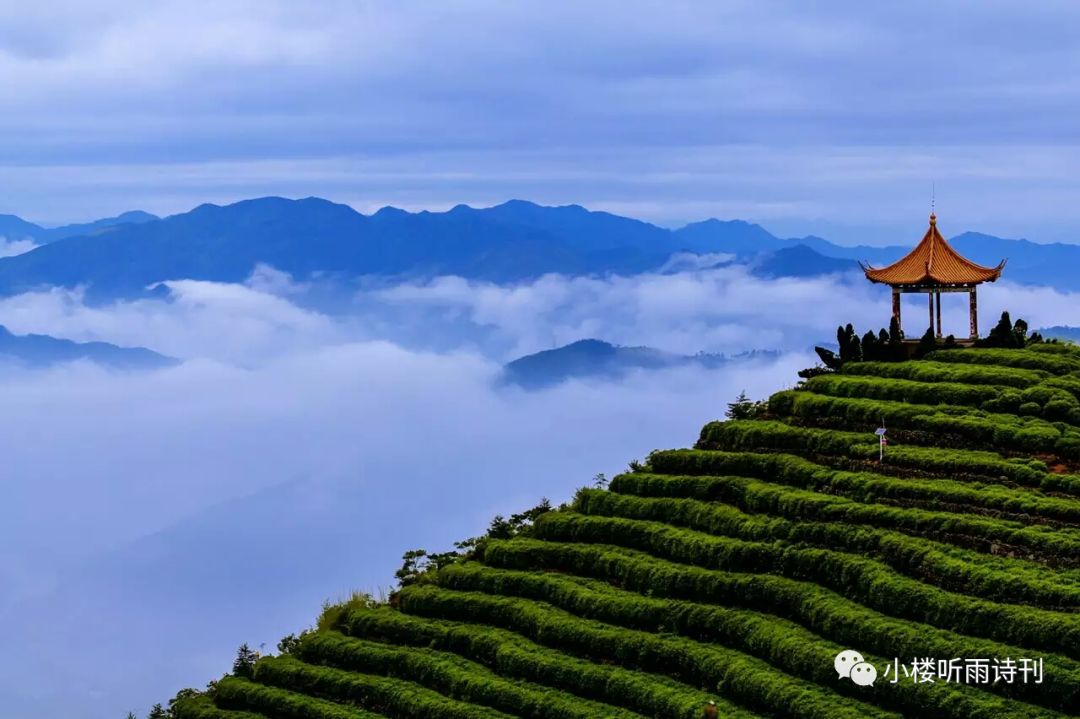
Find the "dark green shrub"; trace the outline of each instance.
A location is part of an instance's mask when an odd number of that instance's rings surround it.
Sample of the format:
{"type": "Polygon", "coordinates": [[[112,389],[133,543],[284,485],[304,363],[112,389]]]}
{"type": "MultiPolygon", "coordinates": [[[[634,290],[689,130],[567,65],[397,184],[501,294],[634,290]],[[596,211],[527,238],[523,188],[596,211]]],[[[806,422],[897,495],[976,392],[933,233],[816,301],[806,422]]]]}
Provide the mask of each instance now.
{"type": "Polygon", "coordinates": [[[1080,410],[1075,399],[1070,397],[1071,401],[1062,399],[1053,399],[1046,403],[1042,410],[1042,415],[1046,418],[1052,420],[1063,420],[1068,421],[1074,417],[1080,410]]]}
{"type": "MultiPolygon", "coordinates": [[[[575,509],[583,514],[663,523],[716,535],[752,541],[773,541],[845,551],[876,559],[902,573],[949,590],[993,600],[1048,607],[1080,606],[1080,586],[1046,573],[1045,567],[1009,558],[988,556],[921,537],[915,537],[870,526],[869,522],[820,522],[809,512],[802,513],[803,501],[812,502],[812,497],[794,496],[789,490],[787,498],[793,505],[786,512],[797,519],[790,521],[783,518],[784,510],[764,515],[755,512],[771,508],[761,503],[742,502],[743,506],[756,513],[748,515],[741,507],[683,498],[643,498],[608,492],[601,493],[587,490],[578,494],[575,509]]],[[[1080,538],[1073,535],[1072,552],[1080,559],[1080,538]]],[[[836,517],[846,519],[857,515],[852,511],[836,517]]]]}
{"type": "MultiPolygon", "coordinates": [[[[453,652],[490,666],[500,674],[565,689],[579,695],[625,707],[646,716],[698,718],[702,706],[709,701],[716,702],[723,716],[735,719],[756,719],[759,715],[729,702],[716,695],[659,674],[624,668],[616,664],[602,664],[536,643],[515,632],[487,625],[449,621],[409,615],[384,607],[376,609],[352,609],[343,617],[340,630],[351,636],[453,652]]],[[[500,587],[509,590],[512,586],[501,577],[518,574],[466,562],[440,571],[440,584],[453,587],[463,586],[480,572],[495,575],[500,587]]]]}
{"type": "MultiPolygon", "coordinates": [[[[583,582],[555,574],[494,569],[477,565],[460,565],[440,576],[440,585],[461,592],[507,595],[551,604],[578,617],[588,617],[633,630],[671,634],[716,643],[753,655],[790,674],[828,685],[832,658],[841,647],[832,642],[849,642],[875,652],[856,627],[834,627],[835,621],[823,620],[828,613],[819,595],[807,602],[819,605],[815,623],[843,636],[826,638],[793,619],[762,612],[760,600],[747,607],[719,604],[703,590],[712,583],[702,581],[694,598],[708,602],[674,600],[663,590],[654,593],[634,581],[633,589],[620,589],[601,582],[583,582]]],[[[920,715],[967,717],[977,708],[969,700],[975,695],[987,703],[980,709],[1002,711],[1009,706],[998,697],[972,694],[962,687],[923,693],[893,686],[902,696],[895,697],[897,706],[920,715]]],[[[1077,663],[1058,656],[1048,660],[1057,674],[1054,687],[1032,686],[1020,690],[1001,685],[997,691],[1051,707],[1065,706],[1080,686],[1077,663]]],[[[954,652],[959,644],[981,642],[940,633],[954,652]]],[[[880,632],[889,621],[883,618],[863,623],[864,631],[880,632]]],[[[879,639],[871,641],[885,651],[896,652],[897,647],[879,639]]],[[[995,645],[995,651],[1015,652],[1018,648],[995,645]]],[[[930,632],[929,640],[939,647],[940,638],[930,632]]],[[[1030,706],[1031,717],[1045,712],[1030,706]]],[[[856,611],[845,615],[848,622],[855,620],[856,611]]],[[[686,577],[694,571],[674,570],[686,577]]]]}
{"type": "Polygon", "coordinates": [[[915,357],[921,358],[937,349],[938,345],[933,327],[929,327],[920,339],[915,351],[915,357]]]}
{"type": "Polygon", "coordinates": [[[1020,405],[1018,409],[1019,414],[1026,416],[1039,416],[1042,412],[1042,408],[1035,402],[1025,402],[1020,405]]]}
{"type": "Polygon", "coordinates": [[[568,612],[527,600],[469,592],[452,592],[420,584],[403,590],[401,598],[402,609],[407,613],[463,621],[482,615],[487,623],[516,631],[544,644],[603,660],[614,661],[674,676],[699,686],[713,686],[750,709],[793,717],[829,717],[859,719],[874,717],[896,719],[896,714],[853,698],[843,697],[832,690],[776,670],[766,662],[718,644],[693,641],[686,638],[630,629],[578,618],[568,612]]]}

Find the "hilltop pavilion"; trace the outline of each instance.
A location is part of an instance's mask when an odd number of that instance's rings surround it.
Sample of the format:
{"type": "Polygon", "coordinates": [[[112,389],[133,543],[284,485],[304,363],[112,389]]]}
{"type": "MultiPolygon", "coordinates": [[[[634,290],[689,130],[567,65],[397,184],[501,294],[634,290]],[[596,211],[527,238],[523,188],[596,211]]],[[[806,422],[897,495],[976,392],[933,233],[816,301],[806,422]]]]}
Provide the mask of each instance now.
{"type": "Polygon", "coordinates": [[[923,238],[907,255],[886,267],[875,269],[864,263],[859,263],[870,282],[886,284],[892,288],[892,315],[900,325],[901,318],[901,293],[928,293],[929,327],[934,329],[937,338],[942,338],[941,317],[941,292],[967,292],[969,296],[970,342],[978,338],[976,286],[984,282],[995,282],[1000,276],[1007,260],[1002,260],[995,268],[985,267],[965,258],[949,245],[937,229],[935,213],[929,215],[929,227],[923,238]]]}

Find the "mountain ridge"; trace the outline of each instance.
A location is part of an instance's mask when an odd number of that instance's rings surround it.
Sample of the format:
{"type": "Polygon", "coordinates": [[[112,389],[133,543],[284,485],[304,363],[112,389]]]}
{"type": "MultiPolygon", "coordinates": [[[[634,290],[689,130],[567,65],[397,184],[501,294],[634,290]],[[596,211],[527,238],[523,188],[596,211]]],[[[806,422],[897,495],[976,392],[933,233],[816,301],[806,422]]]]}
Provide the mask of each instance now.
{"type": "MultiPolygon", "coordinates": [[[[262,197],[224,205],[208,203],[161,219],[141,212],[58,229],[57,237],[23,254],[0,259],[0,295],[9,295],[44,286],[85,287],[91,298],[111,298],[142,294],[153,284],[176,279],[242,282],[257,264],[267,264],[301,278],[321,277],[349,281],[362,276],[424,278],[447,274],[500,283],[527,281],[552,272],[573,276],[613,274],[628,275],[659,270],[672,256],[687,252],[700,255],[727,254],[766,277],[800,277],[856,271],[853,259],[891,263],[910,247],[840,246],[818,237],[780,238],[757,224],[739,220],[708,219],[671,230],[644,221],[574,205],[550,207],[519,199],[482,209],[460,204],[444,212],[411,212],[387,206],[367,216],[349,206],[320,198],[262,197]],[[73,227],[89,228],[90,234],[69,234],[73,227]]],[[[1010,257],[1005,279],[1021,283],[1048,284],[1063,289],[1080,289],[1080,279],[1068,269],[1080,263],[1080,246],[1046,245],[967,232],[951,240],[960,251],[985,264],[995,264],[1004,254],[1010,257]]],[[[19,217],[3,216],[0,225],[19,226],[19,217]]]]}
{"type": "Polygon", "coordinates": [[[68,237],[87,236],[119,226],[129,224],[140,224],[162,219],[156,215],[140,210],[130,210],[118,215],[80,223],[71,223],[55,227],[47,227],[25,220],[17,215],[7,214],[0,215],[0,236],[10,241],[24,240],[28,239],[38,243],[46,243],[68,237]]]}
{"type": "Polygon", "coordinates": [[[88,360],[100,365],[118,369],[155,369],[174,365],[178,360],[141,347],[123,347],[104,342],[88,342],[82,343],[40,334],[16,335],[0,324],[0,360],[14,361],[32,367],[45,367],[73,361],[88,360]]]}

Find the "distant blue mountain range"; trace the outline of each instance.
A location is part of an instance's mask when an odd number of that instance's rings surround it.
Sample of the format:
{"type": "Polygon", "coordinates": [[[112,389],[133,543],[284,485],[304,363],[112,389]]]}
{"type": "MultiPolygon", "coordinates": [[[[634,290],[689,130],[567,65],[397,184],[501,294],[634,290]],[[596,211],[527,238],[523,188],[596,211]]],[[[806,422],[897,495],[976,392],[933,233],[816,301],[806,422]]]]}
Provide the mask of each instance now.
{"type": "Polygon", "coordinates": [[[1034,330],[1046,338],[1055,338],[1061,340],[1066,340],[1072,342],[1080,342],[1080,327],[1072,326],[1052,326],[1034,330]]]}
{"type": "MultiPolygon", "coordinates": [[[[883,264],[898,258],[922,236],[922,224],[914,223],[911,245],[904,247],[844,247],[818,237],[780,239],[758,225],[740,221],[707,220],[671,230],[637,220],[575,206],[547,207],[516,200],[482,210],[461,205],[445,212],[410,212],[388,207],[366,216],[347,206],[316,198],[297,200],[269,197],[222,206],[204,204],[188,212],[160,219],[145,213],[129,213],[97,222],[48,230],[13,216],[0,216],[0,234],[10,239],[32,238],[42,246],[21,255],[0,259],[0,296],[43,286],[85,286],[93,299],[141,294],[151,284],[172,279],[243,281],[257,263],[266,263],[302,279],[317,276],[350,280],[360,276],[424,278],[446,273],[504,283],[525,280],[549,273],[580,275],[616,273],[629,274],[659,270],[674,254],[725,255],[763,277],[809,276],[855,272],[857,259],[883,264]]],[[[1080,245],[1045,245],[968,232],[951,239],[958,249],[977,261],[990,265],[1007,256],[1006,279],[1080,290],[1080,245]]]]}
{"type": "Polygon", "coordinates": [[[757,276],[767,278],[792,277],[806,277],[853,272],[859,268],[854,260],[834,257],[824,255],[804,244],[790,244],[758,256],[751,264],[751,270],[757,276]]]}
{"type": "Polygon", "coordinates": [[[0,364],[5,362],[32,367],[45,367],[73,361],[86,360],[104,366],[120,369],[155,369],[175,364],[176,360],[141,347],[129,348],[102,342],[79,343],[38,334],[16,335],[0,325],[0,364]]]}
{"type": "Polygon", "coordinates": [[[115,217],[105,218],[86,223],[71,224],[53,228],[46,228],[13,215],[0,215],[0,236],[10,241],[31,240],[39,244],[43,244],[68,237],[93,235],[121,225],[132,224],[139,224],[161,219],[155,215],[141,211],[129,211],[115,217]]]}
{"type": "MultiPolygon", "coordinates": [[[[1080,261],[1080,245],[1059,243],[1041,244],[1022,239],[1006,239],[978,232],[964,232],[947,238],[954,248],[972,260],[988,266],[993,266],[1003,259],[1008,259],[1003,279],[1024,284],[1043,285],[1072,290],[1080,289],[1080,276],[1075,269],[1080,261]]],[[[924,228],[917,228],[909,247],[897,247],[839,246],[817,237],[805,237],[790,241],[804,245],[825,256],[840,259],[868,261],[879,266],[890,263],[908,251],[921,237],[924,228]]]]}
{"type": "Polygon", "coordinates": [[[573,378],[594,378],[617,379],[634,370],[653,370],[692,366],[715,369],[735,360],[776,357],[779,353],[768,351],[754,351],[732,356],[716,354],[679,355],[648,347],[621,347],[596,339],[584,339],[558,348],[524,356],[507,364],[504,368],[502,382],[530,389],[539,389],[555,385],[573,378]]]}

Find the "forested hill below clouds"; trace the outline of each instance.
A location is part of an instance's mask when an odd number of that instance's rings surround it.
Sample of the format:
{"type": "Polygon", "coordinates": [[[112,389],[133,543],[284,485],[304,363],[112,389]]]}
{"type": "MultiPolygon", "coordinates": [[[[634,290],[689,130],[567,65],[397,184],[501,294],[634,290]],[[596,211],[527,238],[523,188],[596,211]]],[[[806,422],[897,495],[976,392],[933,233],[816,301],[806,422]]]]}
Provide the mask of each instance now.
{"type": "Polygon", "coordinates": [[[505,365],[502,379],[504,383],[530,389],[546,388],[571,379],[620,379],[631,372],[692,367],[704,369],[717,369],[735,361],[776,359],[778,352],[756,350],[733,355],[702,353],[695,355],[680,355],[648,347],[623,347],[595,339],[585,339],[560,347],[524,356],[505,365]]]}
{"type": "MultiPolygon", "coordinates": [[[[898,258],[920,238],[922,227],[913,228],[911,246],[890,248],[844,247],[816,237],[783,239],[757,225],[741,221],[709,220],[670,230],[641,221],[575,206],[547,207],[519,200],[481,209],[460,205],[446,212],[407,212],[390,206],[368,216],[343,205],[316,198],[297,200],[269,197],[220,206],[208,204],[162,219],[138,212],[85,225],[47,230],[10,216],[0,216],[0,234],[10,240],[27,237],[42,245],[24,254],[0,259],[0,295],[10,295],[41,286],[84,286],[95,299],[137,295],[156,282],[177,279],[243,281],[258,263],[267,264],[303,280],[315,276],[348,280],[356,277],[423,278],[450,274],[502,283],[531,279],[549,273],[580,275],[658,271],[675,255],[722,256],[717,260],[745,264],[759,276],[800,276],[854,272],[856,258],[882,264],[898,258]]],[[[1045,245],[966,233],[953,240],[959,250],[988,265],[1009,256],[1009,280],[1080,289],[1080,279],[1068,270],[1080,262],[1080,245],[1045,245]]]]}
{"type": "Polygon", "coordinates": [[[43,368],[65,363],[81,361],[91,362],[103,367],[128,370],[146,370],[163,368],[176,364],[177,360],[142,347],[123,347],[103,342],[88,342],[82,343],[40,334],[16,335],[0,324],[0,368],[12,364],[22,367],[43,368]]]}

